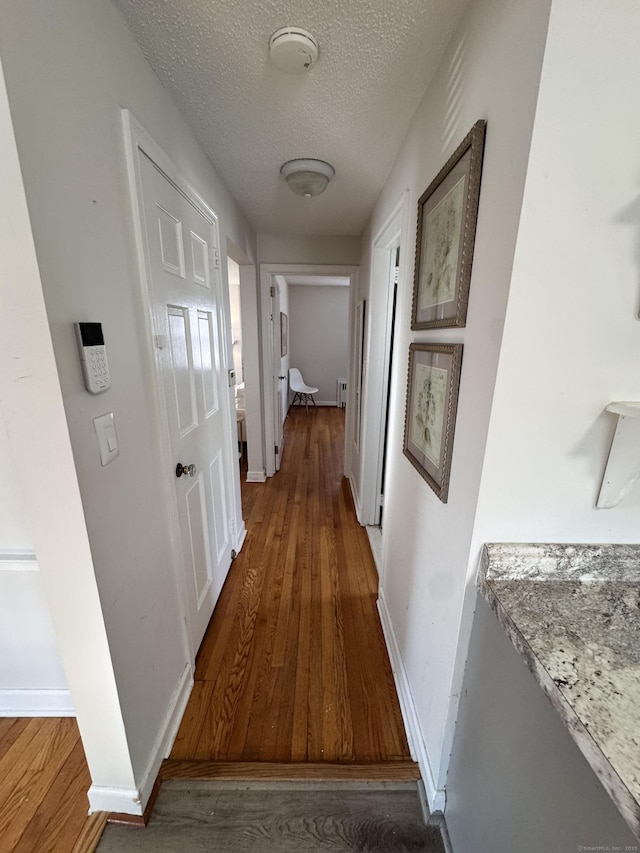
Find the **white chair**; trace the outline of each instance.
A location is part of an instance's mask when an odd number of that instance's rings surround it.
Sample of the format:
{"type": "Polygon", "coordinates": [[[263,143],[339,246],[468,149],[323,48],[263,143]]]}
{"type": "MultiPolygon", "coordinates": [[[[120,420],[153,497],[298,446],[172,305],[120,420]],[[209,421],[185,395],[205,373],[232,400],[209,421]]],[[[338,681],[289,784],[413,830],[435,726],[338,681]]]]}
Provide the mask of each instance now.
{"type": "Polygon", "coordinates": [[[319,389],[315,387],[309,386],[305,383],[303,378],[299,369],[295,368],[290,368],[289,373],[290,387],[295,393],[291,405],[295,405],[297,399],[300,406],[303,402],[306,406],[307,414],[308,412],[308,407],[309,399],[315,407],[316,405],[315,400],[313,395],[318,393],[319,389]]]}

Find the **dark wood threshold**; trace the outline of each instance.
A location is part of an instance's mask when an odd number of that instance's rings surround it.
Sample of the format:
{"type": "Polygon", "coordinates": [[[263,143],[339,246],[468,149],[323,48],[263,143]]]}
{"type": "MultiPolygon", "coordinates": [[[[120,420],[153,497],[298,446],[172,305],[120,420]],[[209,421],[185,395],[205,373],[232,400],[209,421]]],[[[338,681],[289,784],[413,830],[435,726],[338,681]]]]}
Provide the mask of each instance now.
{"type": "Polygon", "coordinates": [[[149,799],[142,815],[134,815],[123,813],[112,812],[108,814],[107,822],[110,823],[122,824],[144,828],[148,823],[150,818],[161,786],[162,779],[159,774],[155,782],[149,799]]]}
{"type": "Polygon", "coordinates": [[[168,760],[164,761],[160,770],[160,777],[163,781],[171,779],[244,781],[266,780],[281,781],[302,781],[306,780],[325,781],[416,781],[420,779],[419,765],[409,760],[371,763],[352,763],[348,764],[328,763],[225,762],[202,760],[168,760]]]}

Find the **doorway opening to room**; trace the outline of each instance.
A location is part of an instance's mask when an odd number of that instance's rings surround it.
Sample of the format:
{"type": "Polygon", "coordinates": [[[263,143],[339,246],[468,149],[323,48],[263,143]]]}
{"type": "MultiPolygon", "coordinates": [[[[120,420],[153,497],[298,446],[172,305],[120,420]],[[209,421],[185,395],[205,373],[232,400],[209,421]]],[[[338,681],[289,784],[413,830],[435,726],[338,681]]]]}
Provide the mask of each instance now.
{"type": "Polygon", "coordinates": [[[348,422],[350,414],[347,402],[349,354],[350,302],[351,286],[356,274],[356,267],[350,266],[263,264],[260,268],[260,282],[263,359],[262,383],[264,392],[265,469],[267,477],[273,476],[281,466],[285,450],[286,433],[284,426],[292,396],[289,386],[289,369],[298,367],[306,384],[319,389],[314,396],[317,406],[343,408],[348,422]]]}

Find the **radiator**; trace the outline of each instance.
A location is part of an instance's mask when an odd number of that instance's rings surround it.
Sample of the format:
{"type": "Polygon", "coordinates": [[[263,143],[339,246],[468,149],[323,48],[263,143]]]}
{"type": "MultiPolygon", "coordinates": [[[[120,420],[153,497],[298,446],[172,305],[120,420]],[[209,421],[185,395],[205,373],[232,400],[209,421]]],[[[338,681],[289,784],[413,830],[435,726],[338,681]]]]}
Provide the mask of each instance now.
{"type": "Polygon", "coordinates": [[[342,408],[346,408],[347,398],[347,379],[343,378],[337,380],[337,407],[342,408]]]}

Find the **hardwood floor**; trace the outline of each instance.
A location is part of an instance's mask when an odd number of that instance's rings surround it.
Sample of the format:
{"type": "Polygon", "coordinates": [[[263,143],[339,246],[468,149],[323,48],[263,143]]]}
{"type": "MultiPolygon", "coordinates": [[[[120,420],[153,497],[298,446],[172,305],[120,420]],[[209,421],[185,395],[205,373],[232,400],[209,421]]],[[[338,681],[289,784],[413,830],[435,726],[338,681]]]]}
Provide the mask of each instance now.
{"type": "MultiPolygon", "coordinates": [[[[307,415],[304,409],[291,411],[287,423],[284,463],[278,475],[263,484],[243,484],[243,508],[248,534],[243,550],[233,565],[197,659],[196,683],[169,761],[163,763],[161,778],[248,780],[416,780],[420,773],[411,761],[376,607],[377,579],[365,531],[357,524],[347,483],[342,474],[344,411],[321,407],[307,415]]],[[[87,791],[91,782],[75,719],[0,719],[0,853],[79,853],[95,849],[107,817],[103,812],[88,818],[87,791]]]]}
{"type": "Polygon", "coordinates": [[[63,853],[93,849],[86,841],[101,831],[107,815],[87,817],[88,805],[86,794],[91,782],[76,722],[73,718],[28,719],[0,718],[0,852],[5,853],[63,853]]]}
{"type": "MultiPolygon", "coordinates": [[[[366,534],[356,521],[348,483],[343,476],[344,410],[325,407],[308,413],[303,409],[291,409],[286,424],[284,460],[280,472],[264,484],[243,484],[243,511],[248,532],[244,547],[232,567],[197,658],[196,683],[170,757],[172,761],[254,762],[371,763],[389,762],[389,774],[393,779],[392,763],[411,761],[376,606],[377,578],[366,534]]],[[[171,765],[165,764],[162,775],[171,776],[171,765]]]]}

